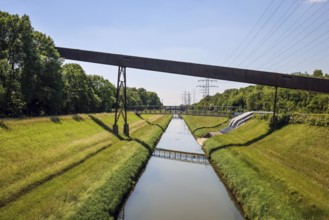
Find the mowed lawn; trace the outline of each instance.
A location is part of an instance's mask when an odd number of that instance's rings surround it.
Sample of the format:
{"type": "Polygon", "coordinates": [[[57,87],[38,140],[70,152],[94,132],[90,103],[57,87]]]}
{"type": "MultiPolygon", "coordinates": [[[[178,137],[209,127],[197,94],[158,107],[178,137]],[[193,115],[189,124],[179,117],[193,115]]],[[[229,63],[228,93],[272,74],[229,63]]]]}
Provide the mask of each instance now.
{"type": "MultiPolygon", "coordinates": [[[[151,115],[143,115],[143,120],[132,113],[128,115],[131,137],[126,137],[121,134],[118,138],[111,131],[114,118],[114,114],[94,114],[90,115],[81,114],[77,115],[16,120],[5,120],[0,123],[0,219],[28,219],[51,218],[72,218],[77,211],[95,191],[105,185],[110,178],[125,167],[130,158],[141,155],[136,166],[142,166],[163,131],[160,127],[166,128],[171,116],[151,115]]],[[[118,126],[122,132],[122,120],[118,126]]],[[[118,206],[120,201],[116,201],[114,207],[118,206]]],[[[117,189],[123,191],[127,189],[117,189]]]]}
{"type": "MultiPolygon", "coordinates": [[[[247,218],[254,219],[329,219],[329,127],[319,127],[302,124],[290,124],[272,133],[268,133],[268,126],[267,122],[259,120],[251,120],[229,134],[221,135],[208,139],[204,144],[204,149],[210,156],[213,163],[231,190],[236,195],[237,199],[242,206],[247,218]]],[[[198,126],[207,126],[207,121],[203,124],[200,121],[198,126]]],[[[193,121],[186,118],[188,124],[193,121]]],[[[196,127],[192,125],[189,127],[196,127]]]]}

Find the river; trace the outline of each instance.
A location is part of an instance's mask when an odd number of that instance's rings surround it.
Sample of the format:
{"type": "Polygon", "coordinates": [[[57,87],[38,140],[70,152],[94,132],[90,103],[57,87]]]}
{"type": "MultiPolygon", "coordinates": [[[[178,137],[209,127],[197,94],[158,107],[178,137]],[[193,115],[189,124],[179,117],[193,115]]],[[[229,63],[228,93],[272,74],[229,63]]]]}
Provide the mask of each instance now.
{"type": "MultiPolygon", "coordinates": [[[[179,161],[155,157],[151,157],[145,170],[125,204],[118,218],[122,220],[182,220],[186,219],[193,220],[214,220],[223,219],[227,220],[234,219],[238,220],[244,218],[229,195],[225,187],[216,174],[211,166],[207,164],[198,164],[179,161]]],[[[157,148],[199,153],[203,153],[200,146],[196,141],[181,118],[174,117],[159,142],[157,148]]]]}

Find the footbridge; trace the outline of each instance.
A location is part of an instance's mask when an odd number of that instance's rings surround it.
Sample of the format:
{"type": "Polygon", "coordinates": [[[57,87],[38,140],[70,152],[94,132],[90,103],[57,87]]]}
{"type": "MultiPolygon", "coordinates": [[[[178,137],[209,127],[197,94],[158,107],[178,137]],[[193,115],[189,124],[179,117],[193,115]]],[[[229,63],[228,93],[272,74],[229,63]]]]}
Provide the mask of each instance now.
{"type": "Polygon", "coordinates": [[[115,119],[113,127],[113,132],[118,133],[118,127],[117,123],[120,116],[123,116],[124,120],[124,134],[129,135],[129,126],[127,122],[127,110],[126,87],[126,68],[132,68],[160,72],[207,78],[232,81],[255,84],[275,87],[273,117],[275,120],[277,96],[277,88],[299,89],[309,91],[325,93],[329,93],[329,80],[323,79],[271,72],[236,68],[183,62],[149,58],[125,55],[91,51],[60,47],[56,47],[61,56],[66,59],[80,61],[96,63],[100,64],[113,65],[118,67],[118,74],[116,100],[116,108],[115,119]]]}
{"type": "Polygon", "coordinates": [[[171,114],[188,115],[209,116],[219,116],[224,117],[232,114],[236,112],[244,112],[244,109],[239,107],[233,106],[194,106],[183,105],[179,106],[143,106],[129,107],[127,110],[132,111],[136,114],[171,114]]]}
{"type": "Polygon", "coordinates": [[[209,162],[207,159],[206,155],[202,153],[186,152],[174,150],[160,148],[156,148],[153,153],[152,155],[155,157],[158,157],[168,159],[181,161],[191,163],[205,164],[209,164],[209,162]]]}

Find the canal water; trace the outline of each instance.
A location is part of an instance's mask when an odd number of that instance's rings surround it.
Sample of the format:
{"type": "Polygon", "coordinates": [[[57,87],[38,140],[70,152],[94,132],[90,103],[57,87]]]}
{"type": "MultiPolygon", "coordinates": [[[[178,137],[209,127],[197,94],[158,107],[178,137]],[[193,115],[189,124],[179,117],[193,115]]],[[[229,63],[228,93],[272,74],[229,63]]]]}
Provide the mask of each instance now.
{"type": "MultiPolygon", "coordinates": [[[[198,164],[179,161],[156,157],[152,157],[149,161],[147,166],[122,210],[118,218],[119,220],[182,220],[186,219],[191,220],[218,220],[243,219],[242,215],[230,197],[225,187],[216,174],[211,166],[206,164],[198,164]]],[[[200,146],[196,141],[181,118],[174,117],[166,130],[156,148],[198,153],[203,153],[200,146]]]]}

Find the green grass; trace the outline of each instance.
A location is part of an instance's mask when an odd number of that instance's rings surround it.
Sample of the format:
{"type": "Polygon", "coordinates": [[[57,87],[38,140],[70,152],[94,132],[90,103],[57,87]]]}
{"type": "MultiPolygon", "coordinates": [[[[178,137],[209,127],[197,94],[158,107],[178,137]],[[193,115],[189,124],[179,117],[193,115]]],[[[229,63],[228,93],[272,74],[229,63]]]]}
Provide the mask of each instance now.
{"type": "MultiPolygon", "coordinates": [[[[116,212],[123,197],[133,186],[129,184],[122,186],[116,184],[122,177],[121,173],[129,172],[131,180],[127,181],[131,183],[147,160],[149,154],[163,131],[159,126],[166,127],[171,117],[158,115],[150,116],[143,116],[149,123],[132,114],[128,115],[131,134],[131,138],[124,137],[120,139],[110,132],[113,121],[113,114],[99,114],[94,115],[64,116],[56,119],[44,118],[21,120],[5,120],[0,129],[0,141],[1,145],[0,160],[1,196],[4,206],[0,208],[0,219],[52,219],[73,218],[76,214],[81,212],[81,208],[103,188],[114,187],[112,192],[107,194],[107,199],[112,203],[107,210],[99,210],[107,213],[107,219],[116,212]],[[132,167],[137,170],[131,171],[132,167]]],[[[97,203],[95,207],[99,207],[103,205],[102,201],[97,203]]],[[[119,126],[122,131],[122,121],[119,126]]]]}
{"type": "Polygon", "coordinates": [[[201,116],[183,115],[182,117],[186,122],[190,130],[195,137],[201,137],[209,132],[219,131],[221,129],[227,126],[228,124],[228,118],[225,117],[201,116]]]}
{"type": "MultiPolygon", "coordinates": [[[[329,146],[328,142],[329,132],[329,127],[319,127],[302,124],[290,124],[272,133],[268,133],[268,126],[266,122],[258,120],[251,120],[244,125],[230,133],[225,135],[221,135],[208,139],[204,144],[204,149],[210,156],[213,164],[223,178],[226,184],[235,195],[238,201],[241,205],[247,218],[252,219],[329,219],[329,146]]],[[[202,118],[199,124],[202,125],[202,118]]]]}

